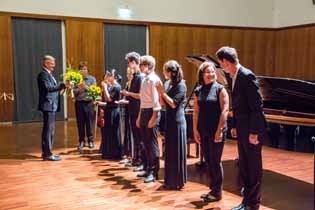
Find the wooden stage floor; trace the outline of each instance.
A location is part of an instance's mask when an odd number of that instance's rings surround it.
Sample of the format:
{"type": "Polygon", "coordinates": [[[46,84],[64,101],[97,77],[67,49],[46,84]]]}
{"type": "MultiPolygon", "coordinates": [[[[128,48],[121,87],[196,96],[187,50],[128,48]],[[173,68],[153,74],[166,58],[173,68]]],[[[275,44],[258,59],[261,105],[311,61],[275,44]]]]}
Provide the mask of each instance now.
{"type": "MultiPolygon", "coordinates": [[[[57,122],[54,151],[62,156],[62,161],[56,162],[42,161],[40,157],[40,141],[41,123],[18,124],[13,126],[0,126],[0,210],[60,210],[100,210],[115,209],[119,210],[126,209],[196,209],[227,210],[239,204],[241,199],[237,182],[237,169],[236,164],[237,150],[235,141],[228,140],[225,145],[223,156],[223,165],[225,174],[223,200],[213,203],[203,203],[199,198],[201,194],[208,192],[206,169],[198,169],[194,164],[199,160],[193,157],[188,159],[188,175],[189,181],[181,191],[165,191],[160,189],[164,179],[148,184],[144,184],[141,178],[136,178],[136,173],[132,172],[132,168],[126,168],[116,162],[101,159],[97,149],[91,150],[85,148],[81,154],[76,148],[77,142],[76,122],[69,122],[57,122]]],[[[299,153],[264,147],[263,152],[263,163],[264,171],[262,199],[261,209],[294,210],[310,210],[314,209],[313,179],[314,175],[314,155],[307,153],[299,153]]],[[[100,134],[98,130],[96,141],[96,148],[99,148],[100,134]]],[[[163,178],[163,160],[161,160],[160,178],[163,178]]],[[[190,154],[194,154],[194,146],[192,146],[190,154]]]]}

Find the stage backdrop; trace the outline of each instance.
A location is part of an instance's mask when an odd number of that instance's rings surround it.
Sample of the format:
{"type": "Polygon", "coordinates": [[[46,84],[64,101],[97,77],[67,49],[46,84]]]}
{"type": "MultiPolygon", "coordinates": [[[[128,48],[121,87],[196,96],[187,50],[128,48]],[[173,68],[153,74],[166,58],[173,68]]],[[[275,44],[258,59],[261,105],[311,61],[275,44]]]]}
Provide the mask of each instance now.
{"type": "MultiPolygon", "coordinates": [[[[14,72],[15,90],[15,116],[14,120],[17,122],[25,122],[38,121],[42,120],[41,113],[37,111],[38,99],[37,75],[41,70],[42,59],[45,54],[49,54],[56,58],[56,66],[53,74],[57,81],[61,81],[62,67],[63,60],[62,59],[62,34],[61,21],[53,20],[30,19],[18,18],[12,18],[13,45],[14,72]]],[[[64,109],[63,100],[61,96],[61,111],[57,115],[57,119],[61,120],[64,119],[64,109]]]]}
{"type": "Polygon", "coordinates": [[[104,30],[105,30],[105,62],[105,69],[108,70],[115,69],[122,75],[123,79],[121,84],[123,89],[125,87],[126,79],[126,75],[127,63],[125,59],[126,53],[133,51],[137,52],[141,55],[146,54],[147,50],[147,43],[146,32],[147,28],[146,26],[138,25],[111,24],[105,24],[104,30]]]}

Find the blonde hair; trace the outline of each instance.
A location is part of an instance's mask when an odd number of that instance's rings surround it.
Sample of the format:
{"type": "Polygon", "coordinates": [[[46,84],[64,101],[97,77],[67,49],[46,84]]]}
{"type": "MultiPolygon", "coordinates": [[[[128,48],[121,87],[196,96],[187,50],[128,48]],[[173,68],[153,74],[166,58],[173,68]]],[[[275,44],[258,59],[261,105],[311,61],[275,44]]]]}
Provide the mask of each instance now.
{"type": "Polygon", "coordinates": [[[149,70],[151,70],[151,71],[155,69],[156,62],[154,57],[149,55],[143,55],[145,56],[141,56],[140,59],[140,65],[147,65],[149,70]]]}

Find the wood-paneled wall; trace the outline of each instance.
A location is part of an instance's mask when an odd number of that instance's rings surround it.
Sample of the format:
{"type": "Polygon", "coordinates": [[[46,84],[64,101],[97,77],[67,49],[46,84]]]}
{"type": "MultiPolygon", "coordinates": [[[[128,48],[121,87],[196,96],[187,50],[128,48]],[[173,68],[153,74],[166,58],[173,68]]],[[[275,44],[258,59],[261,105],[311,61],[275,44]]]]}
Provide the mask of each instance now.
{"type": "MultiPolygon", "coordinates": [[[[89,73],[96,77],[97,81],[100,82],[104,73],[104,27],[102,22],[97,22],[74,20],[66,20],[65,24],[66,28],[66,51],[67,63],[70,62],[72,66],[76,67],[80,61],[87,61],[89,68],[89,73]]],[[[69,96],[68,101],[68,117],[71,118],[75,117],[74,106],[73,100],[69,96]]]]}
{"type": "Polygon", "coordinates": [[[275,53],[276,64],[275,67],[274,76],[294,78],[305,80],[315,80],[315,25],[307,27],[286,29],[280,30],[276,32],[276,45],[277,47],[275,53]]]}
{"type": "Polygon", "coordinates": [[[14,101],[12,101],[10,96],[14,94],[14,90],[13,67],[12,41],[11,28],[11,17],[7,16],[0,16],[0,64],[1,68],[0,73],[0,97],[2,97],[0,100],[0,122],[8,122],[13,121],[14,117],[14,101]],[[9,94],[10,99],[8,97],[6,101],[3,94],[9,94]]]}
{"type": "Polygon", "coordinates": [[[274,68],[275,61],[274,57],[275,43],[275,32],[266,30],[250,29],[221,28],[201,27],[154,25],[150,25],[150,54],[157,58],[157,70],[161,76],[163,63],[170,59],[176,60],[183,66],[184,75],[189,91],[191,90],[196,81],[197,67],[187,61],[185,58],[188,55],[208,54],[215,58],[215,53],[221,46],[231,46],[237,49],[241,63],[245,66],[251,69],[258,75],[270,75],[274,68]]]}
{"type": "MultiPolygon", "coordinates": [[[[222,46],[227,45],[234,47],[238,50],[240,61],[243,65],[251,69],[258,75],[275,76],[296,78],[306,80],[315,80],[315,24],[310,25],[281,29],[269,29],[225,27],[164,24],[156,23],[147,23],[149,26],[149,51],[157,60],[157,71],[162,77],[162,67],[163,63],[170,59],[176,59],[183,67],[189,91],[189,93],[196,81],[197,67],[190,63],[184,58],[188,55],[208,54],[213,56],[218,48],[222,46]]],[[[56,19],[65,21],[66,31],[66,58],[72,65],[77,66],[79,61],[87,61],[92,75],[96,76],[97,81],[100,82],[104,71],[104,24],[106,21],[82,18],[39,16],[34,15],[28,17],[37,18],[41,18],[56,19]]],[[[0,12],[0,64],[3,68],[0,72],[0,96],[3,92],[10,93],[14,93],[13,61],[12,50],[11,17],[20,15],[5,14],[0,12]]],[[[0,99],[0,122],[13,121],[14,117],[14,101],[0,99]]],[[[72,99],[68,98],[68,117],[72,118],[75,116],[74,111],[74,106],[72,99]]]]}

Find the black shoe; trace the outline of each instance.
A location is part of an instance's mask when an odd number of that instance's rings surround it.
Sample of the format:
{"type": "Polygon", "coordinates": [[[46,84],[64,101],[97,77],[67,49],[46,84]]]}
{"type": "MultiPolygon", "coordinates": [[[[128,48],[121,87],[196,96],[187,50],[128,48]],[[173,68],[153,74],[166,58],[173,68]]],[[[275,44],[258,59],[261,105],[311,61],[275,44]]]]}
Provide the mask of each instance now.
{"type": "Polygon", "coordinates": [[[245,210],[246,209],[247,210],[245,205],[243,204],[241,204],[231,209],[232,210],[245,210]]]}
{"type": "Polygon", "coordinates": [[[45,161],[60,161],[61,160],[60,156],[55,155],[52,155],[48,156],[44,156],[43,159],[45,161]]]}
{"type": "Polygon", "coordinates": [[[124,158],[118,162],[120,163],[118,164],[127,164],[129,162],[128,158],[124,158]]]}
{"type": "Polygon", "coordinates": [[[147,177],[148,175],[148,173],[147,172],[143,172],[138,174],[137,173],[137,177],[147,177]]]}
{"type": "Polygon", "coordinates": [[[208,196],[204,198],[203,197],[204,202],[216,202],[222,199],[221,197],[216,197],[210,194],[208,194],[208,196]]]}
{"type": "Polygon", "coordinates": [[[88,147],[91,149],[95,148],[94,147],[94,143],[91,141],[89,142],[88,143],[88,147]]]}
{"type": "Polygon", "coordinates": [[[83,141],[82,140],[79,144],[78,149],[83,149],[85,146],[85,142],[83,141]]]}
{"type": "Polygon", "coordinates": [[[144,165],[141,165],[137,167],[132,171],[137,172],[145,170],[144,169],[144,165]]]}
{"type": "Polygon", "coordinates": [[[57,158],[61,158],[59,155],[55,154],[52,155],[55,156],[57,158]]]}
{"type": "Polygon", "coordinates": [[[127,162],[127,164],[126,162],[124,166],[127,167],[132,167],[133,166],[131,162],[127,162]]]}
{"type": "Polygon", "coordinates": [[[144,183],[148,183],[156,181],[155,180],[155,178],[153,174],[152,173],[150,174],[144,179],[144,183]]]}
{"type": "Polygon", "coordinates": [[[222,196],[218,195],[219,196],[212,195],[210,191],[209,193],[205,194],[203,194],[199,197],[205,201],[203,202],[214,202],[218,201],[222,199],[222,196]]]}

